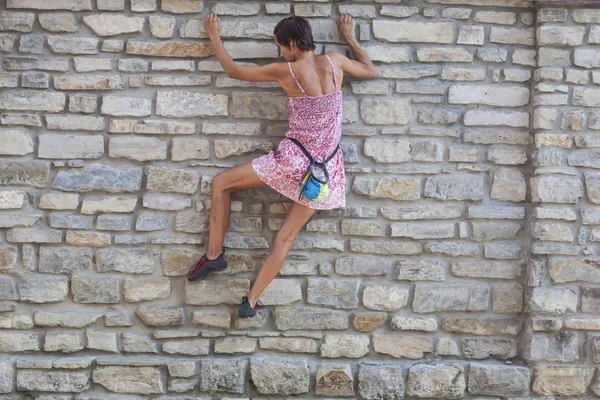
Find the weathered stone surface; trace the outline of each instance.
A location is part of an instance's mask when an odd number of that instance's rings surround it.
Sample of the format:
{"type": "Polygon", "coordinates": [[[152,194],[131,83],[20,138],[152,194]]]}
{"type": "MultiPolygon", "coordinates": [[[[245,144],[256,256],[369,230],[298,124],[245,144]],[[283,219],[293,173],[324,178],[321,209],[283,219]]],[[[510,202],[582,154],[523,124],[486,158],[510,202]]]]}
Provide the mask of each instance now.
{"type": "Polygon", "coordinates": [[[33,351],[38,351],[40,350],[38,334],[33,332],[17,331],[19,332],[2,331],[0,334],[0,350],[4,353],[15,353],[33,351]]]}
{"type": "Polygon", "coordinates": [[[167,158],[167,143],[157,138],[139,137],[121,137],[111,138],[109,144],[109,156],[115,158],[124,158],[139,161],[163,160],[167,158]]]}
{"type": "Polygon", "coordinates": [[[436,319],[432,318],[408,317],[394,316],[390,324],[390,328],[395,330],[412,331],[416,331],[435,332],[438,328],[438,324],[436,319]]]}
{"type": "Polygon", "coordinates": [[[58,274],[69,274],[81,271],[90,271],[93,266],[93,250],[89,248],[73,247],[50,247],[42,246],[39,251],[39,268],[40,272],[46,272],[58,274]]]}
{"type": "MultiPolygon", "coordinates": [[[[8,242],[19,243],[62,243],[62,236],[61,231],[52,229],[47,229],[32,227],[16,227],[9,230],[6,235],[6,239],[8,242]]],[[[34,221],[38,219],[39,215],[34,215],[30,216],[27,216],[15,225],[31,225],[34,221]]],[[[10,226],[11,224],[5,221],[1,221],[3,226],[10,226]]],[[[14,220],[14,215],[10,219],[14,220]]]]}
{"type": "Polygon", "coordinates": [[[97,366],[92,373],[92,382],[100,385],[113,392],[122,393],[155,394],[163,393],[165,390],[165,385],[159,369],[155,367],[144,366],[142,367],[116,366],[97,366]]]}
{"type": "Polygon", "coordinates": [[[115,196],[107,196],[95,199],[88,198],[84,199],[81,208],[81,214],[91,214],[102,213],[117,212],[121,213],[133,211],[137,203],[137,197],[115,196]]]}
{"type": "Polygon", "coordinates": [[[421,186],[421,181],[417,178],[372,178],[359,176],[354,179],[352,190],[356,193],[365,195],[371,198],[379,198],[406,201],[416,200],[420,198],[421,186]]]}
{"type": "Polygon", "coordinates": [[[70,37],[49,35],[47,38],[48,44],[54,53],[61,54],[72,54],[76,55],[81,54],[97,54],[99,41],[98,39],[94,38],[70,37]]]}
{"type": "Polygon", "coordinates": [[[137,168],[119,168],[113,167],[107,164],[92,163],[85,166],[83,170],[77,169],[66,171],[60,171],[55,178],[54,188],[66,191],[88,192],[94,190],[104,190],[112,193],[123,192],[133,192],[138,191],[141,187],[142,172],[137,168]]]}
{"type": "Polygon", "coordinates": [[[173,145],[171,151],[171,159],[174,161],[179,161],[193,159],[198,159],[205,160],[210,158],[209,143],[207,140],[194,138],[174,138],[172,141],[173,145]]]}
{"type": "Polygon", "coordinates": [[[600,291],[598,288],[590,287],[582,287],[581,292],[581,308],[584,313],[599,313],[600,307],[600,291]]]}
{"type": "Polygon", "coordinates": [[[437,23],[405,22],[401,21],[377,20],[373,22],[373,31],[375,38],[389,42],[410,42],[433,43],[441,43],[448,44],[452,43],[453,31],[452,23],[443,22],[437,23]]]}
{"type": "Polygon", "coordinates": [[[123,351],[127,353],[158,353],[157,344],[152,341],[151,339],[144,336],[135,334],[130,332],[122,332],[122,339],[123,351]]]}
{"type": "Polygon", "coordinates": [[[136,314],[147,326],[177,326],[183,324],[183,308],[164,306],[143,306],[136,309],[136,314]]]}
{"type": "Polygon", "coordinates": [[[0,13],[0,31],[31,32],[33,28],[33,24],[35,19],[35,14],[31,13],[17,12],[12,12],[4,11],[0,13]]]}
{"type": "Polygon", "coordinates": [[[399,223],[391,225],[391,237],[407,237],[415,239],[430,239],[451,238],[455,236],[454,229],[455,231],[455,224],[451,222],[447,223],[445,222],[442,222],[424,226],[420,223],[399,223]]]}
{"type": "Polygon", "coordinates": [[[199,0],[162,0],[161,3],[161,7],[163,11],[178,14],[190,13],[195,14],[201,12],[203,9],[203,2],[199,0]]]}
{"type": "Polygon", "coordinates": [[[82,328],[93,324],[103,316],[103,314],[95,313],[72,312],[56,313],[40,311],[35,311],[34,316],[35,326],[61,327],[78,328],[82,328]]]}
{"type": "Polygon", "coordinates": [[[315,341],[311,339],[295,338],[267,338],[259,338],[259,345],[261,349],[271,350],[283,352],[300,353],[317,353],[317,347],[315,341]]]}
{"type": "MultiPolygon", "coordinates": [[[[163,343],[163,352],[170,354],[180,354],[197,356],[206,355],[209,353],[209,346],[210,342],[206,339],[192,339],[194,340],[176,341],[171,341],[163,343]]],[[[219,354],[219,352],[216,346],[214,351],[219,354]]],[[[236,339],[246,339],[244,338],[233,338],[236,339]]]]}
{"type": "Polygon", "coordinates": [[[534,369],[534,379],[532,388],[535,394],[550,396],[556,395],[573,396],[580,396],[585,394],[588,386],[590,385],[594,372],[594,368],[570,367],[548,366],[536,366],[534,369]]]}
{"type": "Polygon", "coordinates": [[[487,285],[477,284],[417,284],[415,291],[413,302],[413,310],[419,313],[423,313],[439,311],[476,311],[487,310],[489,299],[490,290],[487,285]]]}
{"type": "Polygon", "coordinates": [[[548,176],[531,178],[532,201],[537,202],[564,203],[576,203],[579,198],[583,196],[583,186],[580,180],[572,178],[548,176]]]}
{"type": "Polygon", "coordinates": [[[373,157],[377,163],[398,163],[414,161],[417,162],[442,162],[444,153],[444,146],[442,142],[435,140],[411,140],[399,139],[393,140],[369,138],[365,140],[363,149],[366,156],[373,157]]]}
{"type": "Polygon", "coordinates": [[[96,35],[104,37],[137,32],[141,32],[144,26],[145,18],[135,17],[129,17],[117,14],[96,14],[92,15],[83,16],[83,22],[91,28],[96,35]]]}
{"type": "Polygon", "coordinates": [[[404,380],[401,367],[389,364],[369,363],[362,363],[359,365],[358,380],[358,391],[361,396],[366,399],[385,399],[394,400],[401,399],[404,394],[404,380]]]}
{"type": "Polygon", "coordinates": [[[318,278],[308,277],[307,302],[313,304],[326,305],[335,308],[356,308],[358,304],[358,281],[352,280],[334,280],[326,278],[318,278]]]}
{"type": "Polygon", "coordinates": [[[99,272],[105,272],[112,271],[128,273],[139,273],[146,274],[151,273],[158,267],[158,260],[156,251],[148,248],[144,249],[130,248],[132,249],[112,248],[101,249],[96,252],[96,267],[99,272]]]}
{"type": "MultiPolygon", "coordinates": [[[[69,64],[67,58],[39,57],[15,56],[7,56],[4,60],[3,65],[5,70],[28,70],[35,69],[49,71],[67,71],[69,68],[69,64]]],[[[0,34],[0,45],[7,46],[6,41],[7,39],[0,34]]],[[[11,47],[13,43],[9,41],[11,47]]],[[[12,41],[14,41],[13,37],[12,41]]]]}
{"type": "Polygon", "coordinates": [[[481,200],[483,197],[483,182],[480,176],[473,174],[456,174],[452,176],[438,176],[426,178],[424,196],[445,200],[481,200]]]}
{"type": "Polygon", "coordinates": [[[370,285],[363,290],[363,303],[365,308],[374,310],[389,311],[395,311],[407,305],[409,295],[407,289],[403,288],[398,288],[390,286],[370,285]]]}
{"type": "Polygon", "coordinates": [[[527,351],[528,359],[534,361],[539,361],[543,360],[547,361],[564,362],[575,362],[579,360],[579,345],[578,334],[575,332],[561,332],[559,333],[533,333],[528,339],[527,351]]]}
{"type": "Polygon", "coordinates": [[[337,259],[335,263],[335,270],[337,274],[342,275],[386,275],[391,269],[391,263],[377,258],[363,257],[343,257],[337,259]]]}
{"type": "Polygon", "coordinates": [[[299,281],[288,279],[274,279],[263,292],[260,297],[261,301],[264,305],[283,305],[295,303],[302,300],[302,293],[299,281]]]}
{"type": "MultiPolygon", "coordinates": [[[[63,75],[54,79],[54,88],[61,90],[103,90],[124,89],[125,85],[120,75],[106,74],[108,75],[63,75]]],[[[125,102],[128,98],[116,96],[105,96],[105,100],[107,103],[105,110],[115,109],[114,102],[120,101],[125,108],[126,104],[125,102]]],[[[117,116],[130,114],[116,114],[117,116]]],[[[103,112],[103,114],[110,114],[107,112],[103,112]]],[[[132,102],[136,100],[128,100],[132,102]]],[[[142,99],[137,100],[142,102],[142,99]]]]}
{"type": "Polygon", "coordinates": [[[426,337],[405,336],[389,335],[373,335],[373,349],[378,353],[390,355],[396,358],[401,358],[418,359],[423,357],[425,352],[432,352],[433,346],[430,338],[426,337]]]}
{"type": "Polygon", "coordinates": [[[408,101],[402,99],[392,100],[366,99],[361,101],[360,106],[360,111],[361,117],[365,123],[370,124],[399,125],[406,125],[410,120],[411,113],[408,101]]]}
{"type": "Polygon", "coordinates": [[[350,396],[354,394],[352,372],[349,365],[321,365],[318,369],[316,375],[316,383],[315,394],[323,396],[350,396]]]}
{"type": "Polygon", "coordinates": [[[353,318],[352,323],[353,327],[358,331],[363,332],[370,332],[378,328],[383,325],[385,318],[385,314],[381,313],[361,313],[363,314],[358,314],[353,318]]]}
{"type": "Polygon", "coordinates": [[[118,278],[108,276],[96,277],[93,275],[85,275],[81,274],[73,276],[71,284],[71,291],[74,301],[80,303],[118,303],[120,299],[119,293],[120,291],[118,278]]]}
{"type": "Polygon", "coordinates": [[[526,200],[526,183],[522,172],[516,169],[506,168],[498,168],[494,174],[492,182],[492,189],[490,195],[491,198],[504,201],[521,202],[526,200]]]}
{"type": "Polygon", "coordinates": [[[78,134],[72,135],[50,134],[39,135],[39,144],[38,157],[49,159],[96,159],[101,157],[104,153],[104,139],[102,135],[90,135],[82,136],[78,134]]]}
{"type": "Polygon", "coordinates": [[[272,143],[268,141],[235,140],[214,140],[215,156],[219,159],[228,158],[226,157],[241,155],[254,152],[258,150],[265,153],[272,150],[272,143]]]}
{"type": "Polygon", "coordinates": [[[382,216],[395,221],[400,220],[412,220],[435,219],[449,219],[460,218],[462,211],[460,207],[452,205],[427,205],[413,204],[415,205],[404,206],[382,207],[380,210],[382,216]]]}
{"type": "Polygon", "coordinates": [[[227,106],[227,96],[223,95],[218,95],[178,91],[171,91],[167,92],[159,92],[157,98],[157,114],[169,117],[188,117],[201,116],[224,115],[228,115],[227,106]]]}
{"type": "Polygon", "coordinates": [[[555,259],[551,259],[548,264],[548,271],[551,278],[555,283],[562,283],[567,282],[580,281],[596,283],[600,283],[600,267],[598,260],[592,259],[581,260],[555,259]]]}
{"type": "Polygon", "coordinates": [[[83,371],[47,371],[31,369],[19,369],[17,372],[17,390],[22,391],[34,391],[66,393],[71,392],[81,392],[89,390],[90,386],[90,379],[89,372],[83,371]]]}
{"type": "Polygon", "coordinates": [[[17,247],[6,247],[4,248],[0,248],[0,270],[8,271],[16,266],[17,258],[17,247]]]}
{"type": "Polygon", "coordinates": [[[528,104],[530,93],[529,89],[519,86],[513,86],[507,85],[503,86],[481,85],[477,86],[473,85],[452,85],[449,90],[449,98],[448,102],[451,104],[478,104],[494,106],[511,107],[518,107],[528,104]]]}
{"type": "Polygon", "coordinates": [[[407,395],[422,398],[459,398],[463,396],[465,391],[466,385],[464,374],[464,368],[460,365],[433,364],[431,365],[423,364],[418,364],[409,368],[407,383],[407,395]]]}
{"type": "Polygon", "coordinates": [[[228,304],[239,304],[240,299],[248,293],[250,282],[246,279],[230,279],[232,280],[208,281],[200,281],[194,284],[186,283],[185,290],[185,303],[193,305],[205,305],[228,304]]]}
{"type": "Polygon", "coordinates": [[[41,26],[46,30],[52,32],[76,32],[78,28],[76,20],[74,15],[69,13],[48,13],[46,14],[40,14],[38,17],[41,26]]]}
{"type": "Polygon", "coordinates": [[[171,293],[171,287],[169,279],[159,278],[153,278],[155,279],[133,280],[131,279],[125,280],[123,292],[125,301],[132,302],[136,302],[149,300],[164,299],[168,298],[171,293]]]}
{"type": "Polygon", "coordinates": [[[4,190],[0,192],[0,209],[4,210],[9,209],[18,209],[22,208],[25,203],[26,199],[26,192],[19,190],[4,190]]]}
{"type": "Polygon", "coordinates": [[[259,393],[264,394],[276,394],[288,396],[295,394],[308,393],[309,387],[309,371],[306,361],[287,361],[263,357],[255,357],[250,360],[250,372],[251,380],[259,393]]]}
{"type": "Polygon", "coordinates": [[[573,314],[576,312],[578,300],[577,294],[571,289],[567,288],[534,288],[530,301],[530,309],[535,312],[545,314],[560,315],[569,314],[573,314]]]}
{"type": "Polygon", "coordinates": [[[359,358],[365,356],[369,351],[369,339],[367,336],[349,335],[336,335],[330,334],[325,336],[325,340],[321,346],[321,357],[338,358],[338,357],[359,358]]]}
{"type": "Polygon", "coordinates": [[[464,338],[461,342],[462,352],[466,358],[480,360],[492,357],[505,360],[516,357],[517,353],[517,343],[515,339],[487,338],[464,338]]]}
{"type": "Polygon", "coordinates": [[[16,128],[5,128],[0,130],[0,155],[25,155],[33,152],[33,140],[30,134],[26,129],[16,128]]]}
{"type": "Polygon", "coordinates": [[[91,0],[57,0],[50,3],[43,0],[7,0],[6,8],[21,8],[41,10],[62,10],[79,11],[92,10],[91,0]]]}
{"type": "Polygon", "coordinates": [[[417,280],[434,281],[441,281],[445,280],[445,265],[441,260],[425,259],[417,260],[407,259],[397,261],[393,275],[394,279],[400,280],[419,281],[417,280]]]}
{"type": "Polygon", "coordinates": [[[31,91],[24,90],[17,92],[6,92],[0,94],[0,109],[17,111],[26,110],[48,112],[59,112],[64,110],[66,98],[63,93],[31,91]]]}
{"type": "Polygon", "coordinates": [[[104,95],[101,110],[101,114],[113,116],[135,116],[139,117],[151,115],[152,102],[149,98],[106,95],[104,95]]]}
{"type": "Polygon", "coordinates": [[[117,342],[117,334],[114,332],[107,332],[91,330],[87,329],[86,332],[87,344],[86,348],[102,351],[114,353],[118,353],[117,342]]]}
{"type": "Polygon", "coordinates": [[[212,359],[205,359],[201,361],[200,371],[201,389],[204,391],[223,391],[235,393],[244,393],[244,387],[248,362],[244,360],[212,359]]]}
{"type": "Polygon", "coordinates": [[[151,209],[167,211],[174,211],[183,209],[191,207],[191,199],[189,198],[176,195],[150,194],[146,194],[143,199],[143,207],[151,209]]]}
{"type": "Polygon", "coordinates": [[[442,329],[447,332],[468,333],[474,335],[516,335],[520,330],[521,324],[519,320],[515,319],[479,319],[457,318],[447,318],[442,321],[442,329]]]}
{"type": "Polygon", "coordinates": [[[163,167],[148,167],[146,174],[147,178],[146,188],[150,191],[166,192],[192,194],[195,193],[198,187],[200,176],[196,171],[181,169],[174,169],[163,167]]]}
{"type": "Polygon", "coordinates": [[[18,287],[21,301],[36,303],[57,302],[64,301],[68,294],[68,278],[65,276],[26,276],[21,279],[18,287]]]}
{"type": "Polygon", "coordinates": [[[211,44],[202,42],[190,43],[172,41],[154,42],[147,42],[133,41],[127,41],[126,50],[127,54],[150,56],[169,57],[205,57],[215,54],[211,44]]]}
{"type": "Polygon", "coordinates": [[[537,36],[539,45],[562,46],[577,46],[583,44],[583,37],[585,33],[585,27],[573,27],[551,26],[542,26],[537,29],[537,36]]]}
{"type": "Polygon", "coordinates": [[[315,330],[328,329],[344,330],[348,328],[348,317],[346,313],[340,310],[331,310],[323,308],[307,307],[286,307],[284,308],[276,308],[275,313],[275,322],[278,329],[282,330],[305,329],[315,330]]]}

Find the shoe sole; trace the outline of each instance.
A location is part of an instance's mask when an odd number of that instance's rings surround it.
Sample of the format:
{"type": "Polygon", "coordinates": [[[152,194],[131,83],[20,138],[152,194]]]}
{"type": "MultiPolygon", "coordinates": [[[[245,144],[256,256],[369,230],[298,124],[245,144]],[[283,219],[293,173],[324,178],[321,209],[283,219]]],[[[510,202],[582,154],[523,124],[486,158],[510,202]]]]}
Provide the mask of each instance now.
{"type": "Polygon", "coordinates": [[[251,315],[244,313],[240,314],[238,311],[238,317],[241,318],[249,318],[254,317],[257,313],[256,311],[255,313],[251,315]]]}
{"type": "Polygon", "coordinates": [[[190,281],[202,280],[207,277],[210,273],[219,271],[223,270],[227,268],[226,264],[224,268],[219,268],[215,266],[211,266],[203,268],[195,274],[190,277],[186,278],[190,281]]]}

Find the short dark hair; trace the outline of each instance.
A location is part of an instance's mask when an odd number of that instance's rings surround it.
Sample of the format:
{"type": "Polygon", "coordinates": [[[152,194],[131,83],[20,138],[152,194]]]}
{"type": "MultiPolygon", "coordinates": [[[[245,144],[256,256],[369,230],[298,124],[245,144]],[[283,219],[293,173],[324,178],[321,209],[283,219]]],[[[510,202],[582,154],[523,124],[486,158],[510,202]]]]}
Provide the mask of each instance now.
{"type": "Polygon", "coordinates": [[[312,31],[309,23],[305,18],[298,16],[292,16],[285,18],[278,22],[274,29],[274,34],[279,44],[289,47],[292,40],[295,40],[299,49],[302,51],[316,50],[316,46],[313,41],[312,31]]]}

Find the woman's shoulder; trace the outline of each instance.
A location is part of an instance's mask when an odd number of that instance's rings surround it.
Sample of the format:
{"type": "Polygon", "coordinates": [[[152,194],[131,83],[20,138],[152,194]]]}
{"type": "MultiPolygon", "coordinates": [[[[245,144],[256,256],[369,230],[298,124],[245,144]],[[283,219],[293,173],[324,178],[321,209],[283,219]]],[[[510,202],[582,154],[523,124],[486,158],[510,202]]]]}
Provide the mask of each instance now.
{"type": "Polygon", "coordinates": [[[334,65],[338,66],[342,65],[347,58],[345,55],[333,50],[330,50],[326,52],[325,51],[324,56],[327,55],[331,59],[334,64],[334,65]]]}

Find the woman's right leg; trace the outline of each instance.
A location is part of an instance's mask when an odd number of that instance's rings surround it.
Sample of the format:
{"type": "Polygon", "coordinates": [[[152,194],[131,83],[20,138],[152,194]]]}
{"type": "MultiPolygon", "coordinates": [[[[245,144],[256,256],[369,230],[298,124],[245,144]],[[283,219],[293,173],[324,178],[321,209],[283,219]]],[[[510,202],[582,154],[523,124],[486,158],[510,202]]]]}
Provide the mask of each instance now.
{"type": "Polygon", "coordinates": [[[230,210],[231,206],[231,195],[240,190],[265,186],[265,184],[254,171],[250,161],[221,172],[214,177],[212,183],[212,195],[209,220],[209,235],[207,249],[207,258],[211,260],[217,258],[223,250],[223,244],[225,232],[229,223],[230,210]]]}

